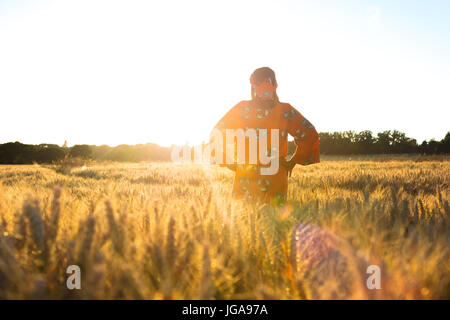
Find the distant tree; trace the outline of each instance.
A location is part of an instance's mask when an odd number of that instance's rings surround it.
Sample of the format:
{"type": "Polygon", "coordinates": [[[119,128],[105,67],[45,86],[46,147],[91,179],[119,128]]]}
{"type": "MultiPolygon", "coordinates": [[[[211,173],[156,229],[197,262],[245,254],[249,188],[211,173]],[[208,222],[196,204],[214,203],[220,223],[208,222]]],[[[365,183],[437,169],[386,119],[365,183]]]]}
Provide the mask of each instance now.
{"type": "Polygon", "coordinates": [[[361,132],[355,136],[355,141],[356,145],[357,153],[364,154],[370,154],[374,152],[374,145],[375,139],[373,136],[371,131],[367,130],[361,132]]]}
{"type": "Polygon", "coordinates": [[[45,146],[47,147],[42,147],[37,150],[36,154],[35,161],[41,163],[52,163],[52,162],[64,159],[64,158],[66,154],[63,149],[57,146],[49,146],[51,147],[45,146]]]}
{"type": "Polygon", "coordinates": [[[380,131],[377,135],[376,144],[376,153],[391,153],[391,144],[392,146],[391,131],[389,130],[381,132],[380,131]]]}
{"type": "Polygon", "coordinates": [[[99,146],[91,146],[92,154],[92,158],[98,160],[107,160],[107,157],[108,151],[109,153],[112,148],[110,146],[106,145],[103,145],[99,146]]]}
{"type": "Polygon", "coordinates": [[[117,161],[124,161],[122,162],[130,161],[134,161],[135,159],[131,152],[132,148],[128,145],[120,145],[111,149],[106,156],[108,160],[117,161]]]}
{"type": "Polygon", "coordinates": [[[86,159],[91,158],[92,156],[92,150],[90,146],[88,145],[76,145],[70,148],[70,150],[69,155],[72,157],[80,157],[86,159]]]}
{"type": "Polygon", "coordinates": [[[392,152],[395,153],[406,153],[417,152],[417,147],[418,147],[417,143],[415,139],[408,138],[405,134],[394,129],[391,133],[391,144],[392,152]]]}
{"type": "Polygon", "coordinates": [[[437,154],[439,150],[439,142],[438,142],[433,139],[429,141],[427,145],[427,154],[437,154]]]}
{"type": "MultiPolygon", "coordinates": [[[[126,161],[130,162],[141,161],[170,161],[172,147],[164,147],[151,143],[135,145],[120,145],[116,147],[112,147],[105,145],[100,146],[78,145],[68,148],[66,141],[62,147],[54,144],[27,145],[19,142],[0,144],[0,164],[29,164],[34,162],[47,163],[62,159],[68,154],[72,157],[89,158],[99,160],[126,161]]],[[[339,155],[364,154],[414,153],[429,154],[437,154],[450,153],[450,133],[449,131],[441,141],[423,141],[419,146],[416,140],[408,137],[402,132],[395,130],[380,131],[375,138],[370,130],[365,130],[358,133],[353,131],[335,132],[319,132],[319,146],[321,154],[339,155]]],[[[293,154],[296,148],[294,141],[288,141],[288,154],[293,154]]]]}
{"type": "Polygon", "coordinates": [[[450,153],[450,132],[447,132],[447,133],[443,140],[441,140],[439,148],[439,153],[450,153]]]}
{"type": "Polygon", "coordinates": [[[36,146],[30,145],[26,145],[19,142],[12,143],[7,143],[0,145],[0,163],[7,164],[30,164],[35,160],[36,156],[36,146]]]}
{"type": "MultiPolygon", "coordinates": [[[[296,149],[296,145],[294,141],[288,141],[288,155],[293,155],[296,149]]],[[[320,146],[319,147],[320,149],[320,146]]]]}

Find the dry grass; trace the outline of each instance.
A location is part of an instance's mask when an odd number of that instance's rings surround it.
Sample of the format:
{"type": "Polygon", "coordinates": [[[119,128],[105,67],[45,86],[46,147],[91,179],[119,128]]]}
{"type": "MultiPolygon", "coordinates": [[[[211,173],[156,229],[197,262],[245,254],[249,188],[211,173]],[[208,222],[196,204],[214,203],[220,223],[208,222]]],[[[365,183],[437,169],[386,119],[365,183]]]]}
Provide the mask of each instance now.
{"type": "Polygon", "coordinates": [[[312,166],[296,168],[290,180],[289,205],[280,211],[259,205],[236,204],[230,201],[232,173],[225,169],[199,165],[147,164],[89,164],[87,168],[28,166],[0,166],[0,298],[111,299],[257,299],[370,298],[404,299],[409,298],[434,299],[450,298],[450,220],[449,195],[450,165],[448,161],[387,160],[382,162],[370,161],[331,161],[312,166]],[[66,287],[66,267],[73,263],[82,268],[82,289],[69,291],[66,287]],[[366,290],[366,271],[369,264],[380,265],[382,273],[382,290],[366,290]],[[322,253],[314,239],[321,238],[331,242],[326,259],[320,259],[322,253]]]}

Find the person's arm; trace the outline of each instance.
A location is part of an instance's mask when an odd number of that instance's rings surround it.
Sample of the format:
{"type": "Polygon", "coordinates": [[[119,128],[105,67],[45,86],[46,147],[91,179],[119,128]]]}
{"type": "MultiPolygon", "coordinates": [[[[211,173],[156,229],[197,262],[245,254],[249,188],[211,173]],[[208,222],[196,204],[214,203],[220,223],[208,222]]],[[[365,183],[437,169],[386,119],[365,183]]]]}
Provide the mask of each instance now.
{"type": "Polygon", "coordinates": [[[295,164],[306,165],[317,163],[319,163],[319,136],[313,125],[294,108],[288,111],[293,115],[288,120],[288,133],[294,137],[294,141],[296,145],[296,149],[292,158],[283,165],[291,171],[295,164]]]}

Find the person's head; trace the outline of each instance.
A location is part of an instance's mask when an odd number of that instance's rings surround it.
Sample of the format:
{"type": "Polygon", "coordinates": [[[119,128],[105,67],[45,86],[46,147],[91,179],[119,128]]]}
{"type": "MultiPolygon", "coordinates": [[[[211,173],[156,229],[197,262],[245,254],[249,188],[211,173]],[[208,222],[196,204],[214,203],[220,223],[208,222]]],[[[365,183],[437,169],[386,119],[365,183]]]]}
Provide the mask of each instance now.
{"type": "Polygon", "coordinates": [[[273,70],[267,67],[263,67],[255,70],[252,74],[250,78],[251,88],[251,94],[252,100],[278,101],[278,98],[276,94],[277,84],[275,74],[273,70]]]}

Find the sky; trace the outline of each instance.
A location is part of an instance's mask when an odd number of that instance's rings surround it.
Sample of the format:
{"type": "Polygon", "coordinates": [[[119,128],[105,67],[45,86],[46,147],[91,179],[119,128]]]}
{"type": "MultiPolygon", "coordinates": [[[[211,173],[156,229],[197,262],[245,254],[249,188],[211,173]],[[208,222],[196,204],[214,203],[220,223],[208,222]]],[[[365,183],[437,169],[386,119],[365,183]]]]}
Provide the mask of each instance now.
{"type": "Polygon", "coordinates": [[[385,130],[397,129],[418,140],[442,139],[449,130],[450,108],[450,1],[353,0],[291,1],[244,0],[206,1],[66,0],[50,1],[0,0],[0,142],[19,141],[23,143],[90,144],[120,145],[153,142],[163,145],[191,143],[195,144],[207,139],[211,128],[228,110],[240,101],[250,98],[249,76],[257,67],[270,66],[276,73],[280,100],[291,104],[313,123],[318,131],[371,130],[375,133],[385,130]]]}

